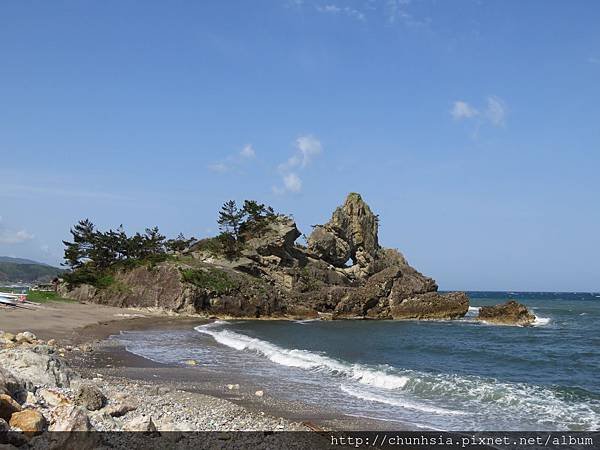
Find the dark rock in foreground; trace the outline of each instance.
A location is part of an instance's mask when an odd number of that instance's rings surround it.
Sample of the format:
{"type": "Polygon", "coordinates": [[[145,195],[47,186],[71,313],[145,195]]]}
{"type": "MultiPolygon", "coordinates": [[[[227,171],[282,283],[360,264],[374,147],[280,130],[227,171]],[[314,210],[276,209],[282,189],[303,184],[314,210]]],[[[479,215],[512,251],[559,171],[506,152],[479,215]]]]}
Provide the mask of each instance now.
{"type": "Polygon", "coordinates": [[[61,294],[79,300],[124,307],[156,307],[178,312],[195,313],[225,317],[320,317],[338,319],[452,319],[464,316],[468,310],[468,299],[465,293],[439,294],[434,280],[423,275],[409,265],[398,250],[382,248],[378,241],[378,218],[357,193],[348,194],[344,204],[335,210],[329,223],[316,226],[305,247],[294,243],[301,234],[292,218],[282,215],[266,218],[254,228],[244,232],[242,249],[238,258],[231,260],[213,249],[206,240],[197,243],[174,259],[152,267],[143,266],[115,273],[115,284],[99,290],[87,284],[71,289],[65,285],[61,286],[61,294]]]}
{"type": "Polygon", "coordinates": [[[527,307],[513,300],[511,300],[503,304],[491,306],[484,306],[480,308],[478,318],[483,321],[490,323],[524,326],[532,325],[536,318],[527,308],[527,307]]]}

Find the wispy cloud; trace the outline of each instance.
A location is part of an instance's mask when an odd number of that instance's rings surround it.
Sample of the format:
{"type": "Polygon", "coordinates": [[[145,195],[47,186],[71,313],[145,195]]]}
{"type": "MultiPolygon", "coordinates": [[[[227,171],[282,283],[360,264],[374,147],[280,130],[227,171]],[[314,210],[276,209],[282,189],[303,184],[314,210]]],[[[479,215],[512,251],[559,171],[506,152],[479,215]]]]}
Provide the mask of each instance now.
{"type": "Polygon", "coordinates": [[[302,180],[295,173],[291,173],[284,176],[283,179],[285,189],[292,192],[298,192],[301,190],[302,186],[302,180]]]}
{"type": "Polygon", "coordinates": [[[244,158],[253,158],[256,156],[256,152],[251,144],[246,144],[240,152],[240,156],[244,158]]]}
{"type": "Polygon", "coordinates": [[[593,64],[600,64],[600,58],[598,57],[593,56],[589,56],[587,60],[588,63],[593,64]]]}
{"type": "Polygon", "coordinates": [[[296,151],[287,161],[279,166],[279,171],[285,171],[296,167],[305,168],[311,161],[314,157],[322,152],[322,146],[320,141],[312,135],[303,135],[296,139],[295,143],[296,151]]]}
{"type": "Polygon", "coordinates": [[[208,169],[214,172],[219,173],[225,173],[233,170],[240,167],[246,160],[252,159],[256,157],[256,152],[254,148],[251,144],[247,144],[237,153],[230,155],[225,159],[208,165],[208,169]]]}
{"type": "Polygon", "coordinates": [[[478,115],[479,114],[478,110],[466,102],[458,100],[454,102],[453,106],[450,113],[455,120],[467,119],[478,115]]]}
{"type": "Polygon", "coordinates": [[[401,22],[410,25],[416,25],[421,24],[421,21],[415,19],[412,14],[407,11],[407,7],[411,4],[411,0],[387,0],[385,3],[385,11],[388,22],[392,24],[401,22]]]}
{"type": "Polygon", "coordinates": [[[31,234],[24,229],[18,230],[9,229],[4,225],[2,217],[0,215],[0,244],[19,244],[33,239],[34,235],[31,234]]]}
{"type": "Polygon", "coordinates": [[[505,102],[500,98],[496,96],[488,96],[485,101],[485,106],[481,109],[477,108],[465,101],[461,100],[454,101],[451,109],[450,110],[450,115],[457,121],[476,119],[478,124],[487,123],[496,127],[501,127],[505,125],[508,112],[508,109],[505,102]]]}
{"type": "Polygon", "coordinates": [[[365,21],[366,17],[364,13],[357,9],[347,6],[339,6],[335,4],[327,4],[325,5],[316,5],[315,8],[318,12],[323,13],[337,15],[344,15],[361,21],[365,21]]]}
{"type": "Polygon", "coordinates": [[[360,22],[372,21],[374,24],[383,22],[389,25],[395,25],[420,26],[429,24],[430,18],[420,19],[408,10],[414,3],[410,0],[355,0],[351,2],[344,0],[286,0],[285,5],[297,9],[298,11],[315,12],[332,16],[347,17],[360,22]]]}
{"type": "Polygon", "coordinates": [[[499,98],[495,96],[491,96],[487,98],[487,107],[485,113],[487,118],[493,125],[497,126],[501,126],[505,125],[505,118],[507,114],[507,109],[504,101],[499,98]]]}
{"type": "Polygon", "coordinates": [[[278,170],[281,176],[283,186],[277,186],[273,187],[273,191],[278,194],[283,194],[287,192],[300,192],[303,185],[302,181],[297,172],[306,168],[316,156],[322,153],[322,145],[318,138],[310,135],[303,135],[297,138],[294,144],[295,150],[294,154],[285,162],[278,166],[278,170]]]}

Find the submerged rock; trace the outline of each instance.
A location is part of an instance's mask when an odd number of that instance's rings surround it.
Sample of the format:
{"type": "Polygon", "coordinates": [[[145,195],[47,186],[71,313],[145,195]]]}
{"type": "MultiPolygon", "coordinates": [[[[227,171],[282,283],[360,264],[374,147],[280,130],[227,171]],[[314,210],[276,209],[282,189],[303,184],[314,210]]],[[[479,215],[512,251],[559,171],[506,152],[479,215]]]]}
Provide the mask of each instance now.
{"type": "Polygon", "coordinates": [[[482,306],[479,310],[478,319],[490,323],[525,326],[532,325],[536,318],[527,308],[526,306],[513,300],[506,302],[507,303],[491,306],[482,306]]]}

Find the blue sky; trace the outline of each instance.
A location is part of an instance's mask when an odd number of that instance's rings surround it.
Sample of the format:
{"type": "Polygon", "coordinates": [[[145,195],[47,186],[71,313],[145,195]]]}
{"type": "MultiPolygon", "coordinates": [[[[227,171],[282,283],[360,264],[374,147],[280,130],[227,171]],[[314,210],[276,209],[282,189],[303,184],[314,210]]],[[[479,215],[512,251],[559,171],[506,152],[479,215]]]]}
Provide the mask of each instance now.
{"type": "Polygon", "coordinates": [[[62,259],[62,240],[74,222],[87,216],[101,227],[115,227],[122,223],[131,231],[157,224],[164,233],[204,236],[216,233],[215,216],[224,200],[255,198],[295,217],[302,232],[310,233],[310,225],[324,222],[349,191],[359,191],[381,218],[380,242],[400,249],[417,269],[435,278],[443,289],[600,290],[600,177],[600,3],[593,1],[296,0],[172,2],[120,1],[3,1],[0,10],[0,254],[28,257],[56,264],[62,259]]]}

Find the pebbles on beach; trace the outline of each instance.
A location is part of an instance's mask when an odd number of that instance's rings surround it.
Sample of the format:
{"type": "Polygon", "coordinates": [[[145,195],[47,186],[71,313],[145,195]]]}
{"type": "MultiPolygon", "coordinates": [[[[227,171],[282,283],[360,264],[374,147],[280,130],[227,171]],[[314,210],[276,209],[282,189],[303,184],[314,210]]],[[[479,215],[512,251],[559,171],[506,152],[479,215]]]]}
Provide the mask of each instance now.
{"type": "MultiPolygon", "coordinates": [[[[27,431],[31,436],[47,429],[53,431],[83,431],[94,430],[103,431],[136,430],[151,434],[162,431],[224,431],[307,430],[305,426],[259,412],[252,411],[226,400],[194,392],[190,392],[157,380],[149,381],[136,381],[114,374],[118,369],[106,370],[110,373],[98,374],[96,370],[84,370],[87,380],[71,368],[63,358],[57,354],[56,343],[49,341],[52,345],[45,344],[31,333],[23,332],[16,336],[0,332],[0,361],[0,428],[27,431]]],[[[91,348],[73,354],[88,361],[91,348]]],[[[239,384],[231,384],[226,386],[230,390],[239,390],[239,384]]],[[[255,396],[262,397],[265,391],[255,391],[255,396]]]]}

